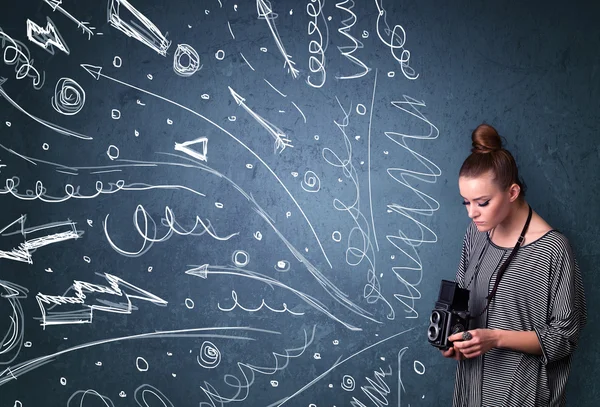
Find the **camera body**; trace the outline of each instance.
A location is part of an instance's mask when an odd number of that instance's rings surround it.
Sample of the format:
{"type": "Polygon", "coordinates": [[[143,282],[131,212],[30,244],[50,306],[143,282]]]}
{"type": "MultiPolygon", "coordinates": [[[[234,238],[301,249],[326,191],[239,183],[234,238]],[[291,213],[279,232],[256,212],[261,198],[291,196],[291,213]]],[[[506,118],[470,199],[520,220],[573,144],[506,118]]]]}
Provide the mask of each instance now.
{"type": "Polygon", "coordinates": [[[447,340],[449,335],[468,330],[470,315],[468,310],[469,296],[469,290],[461,288],[454,281],[442,280],[438,298],[430,317],[430,323],[428,329],[428,340],[431,345],[441,349],[446,350],[452,346],[452,342],[447,340]]]}

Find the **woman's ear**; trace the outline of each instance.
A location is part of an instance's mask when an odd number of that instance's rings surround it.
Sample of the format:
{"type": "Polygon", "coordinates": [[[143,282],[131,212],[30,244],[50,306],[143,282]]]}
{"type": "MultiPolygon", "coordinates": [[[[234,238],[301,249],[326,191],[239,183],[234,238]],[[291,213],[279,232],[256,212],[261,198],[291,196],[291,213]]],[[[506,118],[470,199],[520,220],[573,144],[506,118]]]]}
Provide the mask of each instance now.
{"type": "Polygon", "coordinates": [[[521,189],[519,185],[515,183],[514,183],[510,186],[509,191],[509,198],[510,202],[514,202],[520,195],[521,189]]]}

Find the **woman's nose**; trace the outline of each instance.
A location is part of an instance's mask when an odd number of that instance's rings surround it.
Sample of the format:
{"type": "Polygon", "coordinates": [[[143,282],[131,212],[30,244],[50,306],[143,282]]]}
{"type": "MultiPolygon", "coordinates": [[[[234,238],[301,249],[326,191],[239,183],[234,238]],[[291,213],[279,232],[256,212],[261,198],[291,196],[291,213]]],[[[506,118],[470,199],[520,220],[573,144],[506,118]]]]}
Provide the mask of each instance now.
{"type": "Polygon", "coordinates": [[[475,206],[471,204],[467,208],[468,212],[468,216],[472,219],[474,219],[477,215],[478,217],[479,212],[475,206]]]}

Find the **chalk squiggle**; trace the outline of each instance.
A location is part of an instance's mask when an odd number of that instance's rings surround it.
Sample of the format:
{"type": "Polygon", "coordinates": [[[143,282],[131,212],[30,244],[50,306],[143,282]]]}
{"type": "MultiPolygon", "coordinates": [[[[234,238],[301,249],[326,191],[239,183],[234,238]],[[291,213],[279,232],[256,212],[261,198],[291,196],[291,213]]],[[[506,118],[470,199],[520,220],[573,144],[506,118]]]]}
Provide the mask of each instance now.
{"type": "Polygon", "coordinates": [[[310,339],[305,329],[304,331],[304,344],[299,347],[290,349],[285,349],[283,353],[271,352],[274,358],[274,366],[258,366],[247,363],[237,362],[237,367],[241,374],[241,378],[232,374],[226,374],[223,378],[224,383],[228,386],[233,389],[233,395],[227,397],[220,394],[209,382],[205,381],[200,387],[209,400],[208,403],[200,403],[201,406],[214,406],[228,404],[234,402],[241,402],[246,400],[255,381],[257,373],[263,375],[272,375],[287,368],[291,358],[297,358],[303,355],[305,351],[312,343],[314,339],[316,326],[314,325],[310,339]]]}
{"type": "Polygon", "coordinates": [[[196,216],[194,225],[190,230],[186,230],[176,221],[172,211],[167,205],[165,208],[165,216],[161,220],[161,224],[169,230],[161,237],[157,239],[157,230],[156,223],[142,205],[137,205],[133,218],[135,228],[139,235],[143,240],[142,246],[138,251],[134,252],[125,251],[117,246],[110,237],[107,227],[109,215],[106,215],[103,225],[106,238],[112,248],[120,254],[129,257],[138,257],[150,250],[154,243],[163,242],[171,238],[175,234],[183,236],[191,235],[194,236],[201,236],[206,233],[216,240],[225,241],[230,239],[234,236],[239,235],[239,232],[233,233],[224,237],[217,236],[209,220],[206,224],[199,216],[196,216]],[[149,236],[149,223],[153,224],[152,237],[149,236]],[[143,226],[141,227],[138,221],[141,214],[143,221],[143,226]],[[200,225],[203,230],[200,232],[194,232],[200,225]]]}
{"type": "Polygon", "coordinates": [[[271,307],[265,303],[263,298],[259,307],[255,308],[247,308],[241,305],[238,300],[237,292],[233,289],[231,295],[233,302],[234,300],[234,305],[229,308],[222,308],[218,302],[217,305],[220,311],[228,312],[235,310],[233,309],[239,308],[247,312],[255,312],[260,311],[263,307],[273,312],[279,313],[283,313],[287,312],[293,315],[298,316],[305,314],[302,312],[297,312],[291,311],[288,307],[286,303],[282,303],[283,309],[275,309],[271,307]]]}
{"type": "Polygon", "coordinates": [[[413,207],[395,203],[391,203],[387,205],[389,211],[400,214],[415,224],[420,229],[420,236],[409,236],[400,229],[397,235],[387,235],[387,240],[405,256],[406,264],[392,267],[392,271],[405,288],[407,293],[397,294],[393,296],[404,306],[409,318],[418,318],[418,313],[415,308],[415,300],[421,299],[421,294],[417,287],[421,282],[423,274],[423,265],[416,248],[425,243],[437,243],[437,236],[433,230],[415,218],[416,215],[432,216],[440,207],[439,203],[432,197],[420,191],[411,184],[415,182],[435,183],[437,179],[442,173],[439,167],[430,160],[410,148],[406,143],[406,139],[433,140],[439,136],[439,130],[420,112],[419,107],[424,107],[425,103],[405,95],[402,101],[391,102],[393,106],[421,120],[430,129],[424,134],[412,134],[393,132],[385,132],[386,136],[395,143],[410,153],[419,163],[425,167],[426,171],[417,171],[404,168],[388,168],[387,172],[390,177],[413,193],[424,203],[424,207],[413,207]],[[401,244],[408,247],[403,248],[401,244]]]}
{"type": "Polygon", "coordinates": [[[363,62],[353,55],[358,49],[363,49],[364,44],[349,33],[352,27],[356,24],[357,20],[356,14],[352,10],[356,3],[352,0],[344,0],[337,3],[335,7],[346,12],[350,15],[345,19],[341,21],[342,25],[337,31],[351,41],[354,45],[339,46],[337,47],[341,54],[348,59],[348,60],[362,69],[362,71],[351,75],[340,76],[336,75],[336,79],[353,79],[360,78],[369,73],[371,69],[363,62]]]}
{"type": "Polygon", "coordinates": [[[352,145],[350,139],[346,133],[346,129],[349,125],[349,119],[352,106],[346,111],[336,97],[343,114],[343,118],[341,122],[334,121],[341,133],[345,147],[344,157],[340,158],[331,148],[324,148],[321,154],[327,163],[342,170],[344,175],[354,185],[354,202],[345,203],[336,197],[332,203],[336,210],[349,213],[354,224],[347,238],[346,261],[350,266],[359,266],[364,260],[367,264],[367,283],[364,287],[363,296],[370,305],[380,301],[384,302],[389,310],[387,318],[392,321],[395,317],[395,312],[392,306],[385,298],[381,292],[381,285],[376,274],[375,253],[370,230],[369,222],[360,209],[360,183],[357,171],[353,164],[352,145]]]}
{"type": "Polygon", "coordinates": [[[384,44],[390,48],[390,51],[394,59],[400,64],[400,68],[402,72],[407,79],[414,80],[418,78],[419,76],[409,64],[410,56],[410,51],[403,48],[406,40],[406,33],[404,29],[401,25],[395,25],[393,29],[390,28],[387,22],[387,11],[384,9],[382,4],[383,0],[375,0],[376,5],[378,10],[378,14],[376,26],[377,33],[379,38],[384,44]],[[382,29],[380,26],[382,22],[386,25],[383,30],[387,36],[389,36],[389,41],[383,38],[381,31],[382,29]],[[401,50],[400,56],[396,56],[396,50],[401,50]]]}

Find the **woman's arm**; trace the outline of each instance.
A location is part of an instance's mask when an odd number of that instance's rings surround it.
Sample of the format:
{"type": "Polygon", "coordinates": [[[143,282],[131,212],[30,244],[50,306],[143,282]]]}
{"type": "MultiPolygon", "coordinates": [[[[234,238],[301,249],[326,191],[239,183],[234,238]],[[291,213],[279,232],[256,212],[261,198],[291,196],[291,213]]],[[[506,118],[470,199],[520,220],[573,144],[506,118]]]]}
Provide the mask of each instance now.
{"type": "Polygon", "coordinates": [[[542,349],[537,335],[535,331],[521,331],[495,330],[497,338],[496,343],[496,347],[501,348],[505,348],[535,355],[542,355],[542,349]]]}
{"type": "Polygon", "coordinates": [[[448,339],[454,342],[454,348],[464,355],[467,359],[479,356],[487,352],[493,348],[504,348],[535,355],[542,355],[542,349],[537,335],[535,331],[515,331],[491,329],[476,329],[468,331],[472,335],[472,339],[466,340],[462,339],[463,332],[452,335],[448,339]]]}

